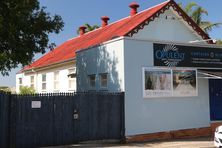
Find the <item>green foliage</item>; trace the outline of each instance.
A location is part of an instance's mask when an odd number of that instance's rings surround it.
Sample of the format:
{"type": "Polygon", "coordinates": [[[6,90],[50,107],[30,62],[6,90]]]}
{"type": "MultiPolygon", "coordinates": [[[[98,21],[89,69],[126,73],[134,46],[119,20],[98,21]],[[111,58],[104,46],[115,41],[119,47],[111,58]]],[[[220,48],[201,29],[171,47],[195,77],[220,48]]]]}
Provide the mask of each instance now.
{"type": "MultiPolygon", "coordinates": [[[[89,32],[99,28],[101,26],[96,25],[92,25],[92,27],[90,24],[87,23],[83,25],[86,26],[86,32],[89,32]]],[[[79,34],[79,28],[77,31],[77,34],[79,34]]]]}
{"type": "Polygon", "coordinates": [[[208,15],[208,11],[203,8],[194,2],[191,2],[189,3],[183,8],[181,3],[179,4],[183,9],[197,24],[198,25],[208,34],[212,29],[216,27],[220,27],[222,24],[222,23],[213,23],[209,21],[205,21],[201,18],[203,18],[203,15],[208,15]]]}
{"type": "Polygon", "coordinates": [[[58,15],[51,16],[50,13],[46,12],[44,7],[40,7],[38,0],[1,0],[0,3],[0,73],[6,76],[11,69],[16,67],[20,64],[24,66],[32,62],[35,53],[45,53],[46,49],[51,49],[55,46],[54,43],[49,43],[48,33],[59,33],[62,29],[64,25],[62,18],[58,15]]]}
{"type": "Polygon", "coordinates": [[[218,45],[222,45],[222,40],[217,40],[216,44],[218,45]]]}
{"type": "Polygon", "coordinates": [[[11,93],[11,91],[9,87],[5,86],[0,86],[0,91],[7,92],[7,93],[11,93]]]}
{"type": "Polygon", "coordinates": [[[26,94],[35,94],[36,92],[34,88],[26,86],[21,86],[20,89],[20,93],[18,93],[23,95],[26,94]]]}

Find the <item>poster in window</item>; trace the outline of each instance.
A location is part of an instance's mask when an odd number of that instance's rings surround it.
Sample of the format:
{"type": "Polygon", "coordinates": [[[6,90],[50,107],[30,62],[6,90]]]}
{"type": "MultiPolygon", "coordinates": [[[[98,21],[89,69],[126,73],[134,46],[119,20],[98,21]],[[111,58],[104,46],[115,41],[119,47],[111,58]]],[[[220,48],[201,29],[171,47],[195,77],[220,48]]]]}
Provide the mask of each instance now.
{"type": "Polygon", "coordinates": [[[172,79],[171,70],[167,69],[151,68],[143,68],[143,94],[144,98],[161,97],[165,97],[172,96],[172,79]]]}
{"type": "Polygon", "coordinates": [[[197,90],[197,71],[193,69],[186,69],[184,70],[180,69],[176,69],[178,70],[173,70],[173,96],[177,96],[181,97],[186,96],[196,96],[198,95],[197,90]]]}

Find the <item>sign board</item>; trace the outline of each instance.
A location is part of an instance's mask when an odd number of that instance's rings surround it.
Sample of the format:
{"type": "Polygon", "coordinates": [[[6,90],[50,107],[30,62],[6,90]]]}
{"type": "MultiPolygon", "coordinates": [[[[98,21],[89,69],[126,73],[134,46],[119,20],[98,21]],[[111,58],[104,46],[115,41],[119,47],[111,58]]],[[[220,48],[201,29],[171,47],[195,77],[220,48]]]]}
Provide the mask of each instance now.
{"type": "Polygon", "coordinates": [[[172,81],[171,70],[167,69],[149,68],[143,68],[143,83],[144,81],[143,87],[144,91],[143,92],[143,96],[146,97],[167,97],[172,96],[172,81]]]}
{"type": "Polygon", "coordinates": [[[193,69],[174,69],[176,70],[172,70],[173,82],[173,96],[177,96],[181,97],[186,96],[196,96],[198,95],[197,90],[197,71],[193,69]]]}
{"type": "Polygon", "coordinates": [[[32,101],[31,104],[31,108],[41,108],[41,101],[32,101]]]}
{"type": "Polygon", "coordinates": [[[200,67],[221,68],[222,66],[222,50],[218,48],[202,47],[186,46],[171,44],[159,44],[155,43],[153,44],[154,52],[154,66],[158,66],[177,67],[200,67]]]}
{"type": "Polygon", "coordinates": [[[183,69],[179,68],[175,69],[163,68],[158,68],[144,67],[143,70],[143,97],[145,98],[166,97],[179,97],[196,96],[198,95],[197,88],[197,70],[195,69],[183,69]]]}

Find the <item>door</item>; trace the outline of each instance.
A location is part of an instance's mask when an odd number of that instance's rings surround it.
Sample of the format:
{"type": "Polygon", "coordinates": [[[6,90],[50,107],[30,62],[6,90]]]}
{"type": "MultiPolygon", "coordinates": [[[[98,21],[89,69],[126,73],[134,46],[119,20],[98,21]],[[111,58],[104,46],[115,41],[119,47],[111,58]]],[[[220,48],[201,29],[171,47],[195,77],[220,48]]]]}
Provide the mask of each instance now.
{"type": "Polygon", "coordinates": [[[210,91],[209,89],[210,95],[210,115],[211,121],[222,120],[222,80],[218,79],[210,79],[209,82],[209,87],[210,91]]]}

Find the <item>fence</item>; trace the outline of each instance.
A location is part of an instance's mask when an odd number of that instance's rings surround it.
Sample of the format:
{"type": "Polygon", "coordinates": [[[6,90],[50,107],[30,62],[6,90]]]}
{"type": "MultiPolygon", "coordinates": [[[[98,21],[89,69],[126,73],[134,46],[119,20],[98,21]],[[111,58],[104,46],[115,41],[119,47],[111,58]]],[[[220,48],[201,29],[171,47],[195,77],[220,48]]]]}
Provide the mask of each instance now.
{"type": "Polygon", "coordinates": [[[0,147],[9,147],[13,148],[18,147],[24,148],[60,145],[64,145],[81,142],[82,141],[112,139],[116,139],[120,140],[124,138],[124,93],[72,93],[50,94],[28,95],[13,95],[0,93],[0,98],[0,123],[1,121],[0,130],[0,147]]]}

